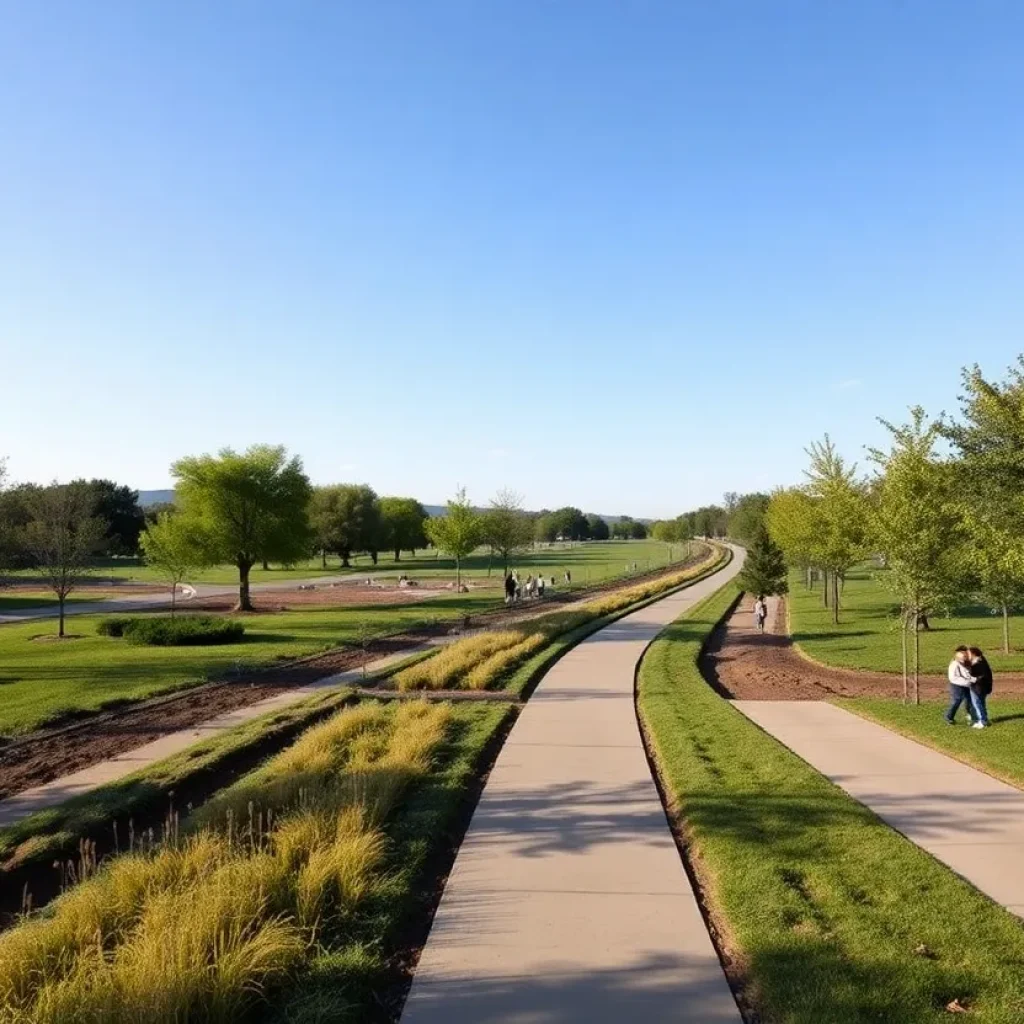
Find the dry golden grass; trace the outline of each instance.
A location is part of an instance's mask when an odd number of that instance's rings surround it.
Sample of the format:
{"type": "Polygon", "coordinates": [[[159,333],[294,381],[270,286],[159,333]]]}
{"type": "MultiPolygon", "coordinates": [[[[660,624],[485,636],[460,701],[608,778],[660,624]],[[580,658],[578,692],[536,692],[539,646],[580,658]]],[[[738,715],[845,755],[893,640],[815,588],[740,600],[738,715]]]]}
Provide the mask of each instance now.
{"type": "Polygon", "coordinates": [[[380,826],[411,780],[426,772],[448,726],[450,711],[445,706],[408,705],[351,708],[303,735],[292,747],[228,790],[197,815],[186,838],[146,855],[130,854],[111,860],[99,873],[59,898],[42,914],[0,935],[0,1022],[55,1022],[232,1021],[259,1001],[266,989],[295,973],[311,954],[318,930],[328,918],[336,928],[379,882],[387,848],[380,826]]]}

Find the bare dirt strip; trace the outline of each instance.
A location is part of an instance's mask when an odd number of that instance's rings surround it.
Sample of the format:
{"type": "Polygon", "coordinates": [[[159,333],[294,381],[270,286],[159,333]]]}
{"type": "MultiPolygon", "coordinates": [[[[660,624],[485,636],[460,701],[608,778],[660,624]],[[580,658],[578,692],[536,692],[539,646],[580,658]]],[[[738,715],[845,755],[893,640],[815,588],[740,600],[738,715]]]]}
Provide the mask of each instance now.
{"type": "Polygon", "coordinates": [[[666,570],[615,580],[585,589],[557,592],[538,602],[509,608],[500,606],[462,621],[429,624],[371,642],[365,649],[345,647],[318,656],[251,672],[240,678],[215,681],[190,687],[177,693],[97,713],[22,737],[0,748],[0,799],[51,781],[143,745],[169,733],[192,727],[215,717],[285,691],[357,667],[387,655],[415,648],[428,639],[466,630],[506,624],[550,611],[562,604],[678,572],[687,565],[679,563],[666,570]]]}
{"type": "MultiPolygon", "coordinates": [[[[786,609],[780,608],[774,633],[758,634],[754,628],[748,602],[743,600],[712,635],[701,660],[701,670],[708,682],[724,697],[751,700],[826,700],[842,697],[902,697],[902,677],[894,674],[851,670],[823,666],[802,657],[786,631],[786,609]]],[[[921,676],[921,696],[927,700],[943,699],[948,694],[948,684],[944,676],[921,676]]],[[[997,682],[1000,694],[1024,694],[1024,675],[1000,674],[997,682]]]]}

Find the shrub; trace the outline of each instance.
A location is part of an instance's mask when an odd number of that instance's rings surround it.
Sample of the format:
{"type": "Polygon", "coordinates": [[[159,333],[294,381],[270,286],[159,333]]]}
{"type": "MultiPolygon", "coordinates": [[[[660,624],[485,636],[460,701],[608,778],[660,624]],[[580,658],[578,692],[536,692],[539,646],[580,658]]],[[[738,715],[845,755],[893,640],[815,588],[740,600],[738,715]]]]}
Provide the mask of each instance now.
{"type": "Polygon", "coordinates": [[[121,616],[112,616],[103,619],[97,624],[97,635],[113,637],[122,637],[126,629],[136,620],[131,617],[121,616]]]}
{"type": "Polygon", "coordinates": [[[238,643],[246,632],[244,625],[235,621],[209,616],[190,615],[176,618],[164,617],[139,617],[126,621],[121,634],[132,644],[155,646],[193,646],[238,643]]]}

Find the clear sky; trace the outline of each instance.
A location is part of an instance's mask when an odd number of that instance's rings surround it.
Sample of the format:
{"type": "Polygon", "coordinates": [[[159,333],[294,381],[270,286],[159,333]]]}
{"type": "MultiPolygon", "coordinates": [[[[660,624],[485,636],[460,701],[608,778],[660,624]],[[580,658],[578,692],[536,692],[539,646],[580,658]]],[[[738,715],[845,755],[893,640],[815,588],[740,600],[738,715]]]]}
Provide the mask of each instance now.
{"type": "Polygon", "coordinates": [[[367,481],[381,491],[441,501],[461,483],[480,504],[502,485],[521,491],[530,507],[571,503],[602,512],[665,516],[721,496],[799,479],[805,443],[829,431],[852,458],[880,437],[874,417],[900,418],[909,404],[954,409],[960,366],[976,360],[997,376],[1024,347],[1024,10],[1019,0],[692,0],[510,0],[327,2],[0,1],[0,450],[17,480],[102,475],[143,488],[168,486],[175,457],[269,440],[301,453],[314,482],[367,481]]]}

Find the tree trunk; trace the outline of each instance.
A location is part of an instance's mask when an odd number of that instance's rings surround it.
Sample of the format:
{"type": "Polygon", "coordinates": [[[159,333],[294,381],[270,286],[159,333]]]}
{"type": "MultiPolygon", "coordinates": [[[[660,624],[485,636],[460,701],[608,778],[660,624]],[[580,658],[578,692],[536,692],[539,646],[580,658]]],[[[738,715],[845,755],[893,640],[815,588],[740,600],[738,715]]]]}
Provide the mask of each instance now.
{"type": "Polygon", "coordinates": [[[343,549],[340,553],[343,568],[350,568],[350,563],[351,553],[349,549],[343,549]]]}
{"type": "Polygon", "coordinates": [[[457,576],[456,580],[457,588],[457,592],[461,593],[461,562],[459,557],[455,557],[455,563],[457,576]]]}
{"type": "Polygon", "coordinates": [[[828,608],[830,604],[829,597],[829,579],[827,570],[822,570],[823,588],[823,607],[828,608]]]}
{"type": "Polygon", "coordinates": [[[62,594],[58,594],[59,612],[59,624],[58,637],[63,638],[65,635],[65,607],[66,595],[62,594]]]}
{"type": "Polygon", "coordinates": [[[928,619],[927,610],[920,610],[917,614],[917,621],[919,628],[930,632],[930,625],[928,619]]]}
{"type": "Polygon", "coordinates": [[[1003,654],[1010,654],[1009,623],[1008,608],[1006,604],[1002,604],[1003,633],[1003,654]]]}
{"type": "Polygon", "coordinates": [[[269,565],[267,559],[262,559],[262,570],[265,572],[269,571],[269,565]]]}
{"type": "Polygon", "coordinates": [[[370,552],[372,563],[375,567],[378,563],[378,553],[375,549],[370,552]]]}
{"type": "Polygon", "coordinates": [[[321,549],[322,568],[325,569],[327,568],[327,564],[326,549],[321,549]]]}
{"type": "Polygon", "coordinates": [[[904,705],[909,703],[908,651],[907,644],[907,632],[908,616],[906,609],[902,609],[900,622],[901,628],[902,677],[903,691],[903,701],[904,705]]]}
{"type": "Polygon", "coordinates": [[[242,562],[237,564],[239,572],[239,597],[236,611],[248,612],[253,610],[250,594],[250,578],[251,563],[242,562]]]}
{"type": "Polygon", "coordinates": [[[919,669],[919,638],[920,634],[918,622],[919,622],[918,615],[915,613],[914,623],[914,704],[919,706],[920,702],[919,669]]]}
{"type": "Polygon", "coordinates": [[[171,592],[171,618],[174,619],[176,607],[176,593],[177,583],[172,581],[171,592]]]}
{"type": "Polygon", "coordinates": [[[839,577],[837,573],[832,572],[832,620],[834,624],[838,625],[840,620],[839,617],[840,608],[839,601],[839,577]]]}
{"type": "Polygon", "coordinates": [[[399,563],[400,559],[400,548],[396,547],[394,550],[394,561],[399,563]]]}

